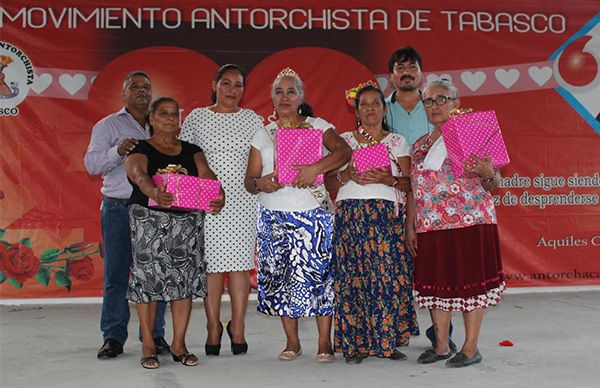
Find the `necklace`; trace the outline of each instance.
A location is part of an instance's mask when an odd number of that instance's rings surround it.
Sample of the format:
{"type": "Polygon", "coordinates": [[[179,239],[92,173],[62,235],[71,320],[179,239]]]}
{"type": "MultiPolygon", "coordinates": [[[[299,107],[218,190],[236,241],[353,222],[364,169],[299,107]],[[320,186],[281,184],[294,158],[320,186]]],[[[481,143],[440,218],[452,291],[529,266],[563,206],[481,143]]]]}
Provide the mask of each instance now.
{"type": "Polygon", "coordinates": [[[281,118],[277,121],[278,127],[281,128],[291,129],[292,128],[305,128],[310,127],[310,123],[309,125],[305,120],[303,120],[301,116],[299,120],[297,123],[294,123],[290,120],[284,122],[281,118]]]}

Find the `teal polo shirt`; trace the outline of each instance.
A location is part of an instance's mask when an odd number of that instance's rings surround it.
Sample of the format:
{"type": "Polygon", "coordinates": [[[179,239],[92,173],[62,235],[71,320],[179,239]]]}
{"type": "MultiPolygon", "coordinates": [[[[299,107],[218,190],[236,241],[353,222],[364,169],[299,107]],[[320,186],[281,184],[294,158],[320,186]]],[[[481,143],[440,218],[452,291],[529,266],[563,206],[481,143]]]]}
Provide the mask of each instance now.
{"type": "Polygon", "coordinates": [[[404,137],[411,147],[419,138],[433,129],[433,125],[428,121],[423,104],[420,102],[416,104],[412,111],[408,112],[399,104],[395,102],[395,91],[386,98],[387,112],[386,121],[392,132],[400,134],[404,137]]]}

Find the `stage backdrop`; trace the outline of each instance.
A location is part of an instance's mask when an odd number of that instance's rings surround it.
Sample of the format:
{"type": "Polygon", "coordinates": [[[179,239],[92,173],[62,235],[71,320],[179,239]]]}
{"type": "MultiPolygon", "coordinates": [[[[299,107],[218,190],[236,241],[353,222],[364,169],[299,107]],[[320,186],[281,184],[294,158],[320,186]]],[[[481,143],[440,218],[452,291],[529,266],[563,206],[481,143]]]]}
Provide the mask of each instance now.
{"type": "Polygon", "coordinates": [[[271,113],[270,84],[279,70],[290,65],[306,83],[306,97],[318,114],[336,125],[339,132],[355,129],[354,114],[343,98],[345,89],[369,79],[376,79],[389,94],[387,59],[399,46],[412,45],[423,54],[425,79],[451,78],[463,97],[463,106],[496,111],[512,162],[503,170],[503,186],[493,193],[497,206],[506,276],[510,286],[600,285],[600,149],[600,4],[594,0],[531,0],[526,2],[470,1],[396,1],[286,1],[275,7],[269,1],[179,1],[168,7],[163,1],[53,1],[2,0],[0,8],[0,298],[101,296],[103,267],[100,225],[100,178],[88,176],[82,161],[94,122],[121,107],[120,94],[123,76],[134,69],[144,70],[152,77],[154,96],[169,95],[180,101],[183,119],[194,107],[209,105],[210,81],[219,65],[233,61],[249,72],[243,104],[266,118],[271,113]]]}

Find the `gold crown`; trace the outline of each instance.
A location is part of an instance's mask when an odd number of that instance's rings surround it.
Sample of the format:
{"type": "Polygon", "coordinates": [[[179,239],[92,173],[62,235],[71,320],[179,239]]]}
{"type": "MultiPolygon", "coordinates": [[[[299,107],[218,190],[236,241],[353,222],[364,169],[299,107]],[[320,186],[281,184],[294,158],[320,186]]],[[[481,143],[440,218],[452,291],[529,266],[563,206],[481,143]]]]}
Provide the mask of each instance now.
{"type": "Polygon", "coordinates": [[[300,78],[298,74],[294,70],[289,67],[287,67],[282,70],[279,73],[276,78],[285,77],[283,76],[288,76],[296,78],[300,78]]]}

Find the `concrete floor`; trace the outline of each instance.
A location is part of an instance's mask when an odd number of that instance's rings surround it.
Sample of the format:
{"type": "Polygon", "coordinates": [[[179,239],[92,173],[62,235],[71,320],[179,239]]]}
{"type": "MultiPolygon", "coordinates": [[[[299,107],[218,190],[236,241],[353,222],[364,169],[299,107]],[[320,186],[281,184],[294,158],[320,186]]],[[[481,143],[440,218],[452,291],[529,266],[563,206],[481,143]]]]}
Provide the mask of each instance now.
{"type": "MultiPolygon", "coordinates": [[[[101,342],[98,328],[100,305],[0,306],[0,387],[107,387],[111,388],[164,387],[174,388],[185,387],[392,387],[600,387],[600,291],[584,292],[506,295],[502,303],[486,315],[480,339],[480,350],[485,359],[481,364],[457,370],[447,369],[442,362],[430,365],[416,364],[416,358],[429,345],[424,335],[414,338],[409,347],[403,350],[409,358],[403,362],[369,358],[360,365],[347,365],[339,355],[334,364],[317,365],[312,358],[316,352],[316,328],[313,319],[302,320],[299,327],[305,353],[295,362],[280,362],[276,356],[284,346],[284,337],[279,320],[255,312],[255,303],[251,303],[247,319],[247,338],[250,347],[247,355],[234,357],[228,349],[229,339],[223,338],[224,348],[220,357],[207,358],[203,353],[205,318],[201,303],[195,303],[188,335],[188,347],[200,357],[201,365],[197,367],[185,367],[164,356],[159,370],[143,370],[139,364],[139,343],[132,339],[126,344],[125,353],[114,360],[102,361],[95,357],[101,342]],[[497,344],[505,338],[513,342],[514,347],[502,347],[497,344]]],[[[458,344],[463,339],[462,320],[457,314],[455,339],[458,344]]],[[[422,331],[429,323],[428,312],[418,311],[422,331]]],[[[138,325],[134,309],[129,330],[135,331],[138,325]]],[[[223,306],[223,321],[227,322],[229,304],[223,306]]]]}

